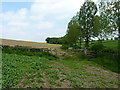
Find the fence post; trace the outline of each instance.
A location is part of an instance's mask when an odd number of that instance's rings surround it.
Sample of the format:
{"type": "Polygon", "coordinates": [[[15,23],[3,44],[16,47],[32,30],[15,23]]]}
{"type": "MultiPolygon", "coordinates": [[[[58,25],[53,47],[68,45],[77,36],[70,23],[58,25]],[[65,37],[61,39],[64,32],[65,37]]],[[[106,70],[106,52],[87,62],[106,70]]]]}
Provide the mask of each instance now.
{"type": "Polygon", "coordinates": [[[55,47],[55,55],[57,55],[57,51],[55,47]]]}
{"type": "Polygon", "coordinates": [[[50,52],[52,55],[52,48],[50,48],[50,52]]]}

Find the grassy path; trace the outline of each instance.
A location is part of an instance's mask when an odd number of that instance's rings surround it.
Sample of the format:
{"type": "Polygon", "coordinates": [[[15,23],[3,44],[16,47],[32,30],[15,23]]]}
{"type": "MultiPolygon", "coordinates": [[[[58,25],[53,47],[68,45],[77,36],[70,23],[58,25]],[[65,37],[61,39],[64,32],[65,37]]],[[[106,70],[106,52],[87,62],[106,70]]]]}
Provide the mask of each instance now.
{"type": "Polygon", "coordinates": [[[97,88],[118,88],[118,74],[107,70],[102,69],[101,67],[94,63],[90,61],[82,60],[78,60],[67,58],[62,59],[53,60],[49,60],[46,58],[39,57],[33,56],[29,56],[9,54],[3,54],[3,77],[4,81],[3,79],[5,85],[4,86],[15,88],[56,88],[97,88]],[[14,82],[13,84],[11,83],[14,82]]]}
{"type": "Polygon", "coordinates": [[[64,85],[66,85],[66,87],[70,87],[81,88],[91,88],[89,87],[94,88],[117,88],[118,86],[118,74],[107,70],[105,70],[94,64],[88,61],[71,60],[67,61],[69,60],[61,60],[59,61],[54,61],[52,62],[53,67],[59,70],[60,70],[64,77],[61,78],[61,81],[63,81],[61,86],[64,85]]]}

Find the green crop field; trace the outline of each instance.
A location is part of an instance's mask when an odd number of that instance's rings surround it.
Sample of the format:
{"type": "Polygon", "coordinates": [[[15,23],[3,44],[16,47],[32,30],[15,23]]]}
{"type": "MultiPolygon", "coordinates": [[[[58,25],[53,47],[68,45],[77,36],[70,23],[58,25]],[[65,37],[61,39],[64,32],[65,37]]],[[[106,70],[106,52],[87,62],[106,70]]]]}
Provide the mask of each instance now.
{"type": "Polygon", "coordinates": [[[65,56],[61,58],[65,58],[63,59],[56,59],[50,60],[44,57],[34,56],[27,56],[23,55],[11,54],[3,53],[2,56],[2,79],[3,77],[2,83],[3,83],[2,87],[5,88],[51,88],[71,88],[69,87],[80,88],[117,88],[119,83],[118,82],[118,74],[109,70],[103,68],[99,65],[93,62],[85,60],[76,59],[71,57],[72,58],[65,56]]]}
{"type": "MultiPolygon", "coordinates": [[[[25,82],[27,83],[28,81],[28,84],[32,84],[33,81],[34,83],[33,79],[34,81],[34,77],[36,77],[38,81],[39,82],[41,78],[42,71],[44,71],[44,69],[50,68],[46,65],[48,61],[48,59],[43,57],[30,56],[32,57],[21,55],[11,54],[7,54],[3,53],[2,55],[3,61],[2,59],[3,63],[2,61],[3,64],[2,65],[3,69],[2,67],[3,74],[2,72],[3,76],[3,86],[4,88],[9,87],[18,86],[20,82],[21,79],[22,80],[26,81],[23,83],[21,82],[24,86],[26,84],[24,84],[25,82]]],[[[37,82],[34,84],[38,84],[37,82]]],[[[38,87],[41,85],[39,84],[40,85],[36,87],[38,87]]]]}

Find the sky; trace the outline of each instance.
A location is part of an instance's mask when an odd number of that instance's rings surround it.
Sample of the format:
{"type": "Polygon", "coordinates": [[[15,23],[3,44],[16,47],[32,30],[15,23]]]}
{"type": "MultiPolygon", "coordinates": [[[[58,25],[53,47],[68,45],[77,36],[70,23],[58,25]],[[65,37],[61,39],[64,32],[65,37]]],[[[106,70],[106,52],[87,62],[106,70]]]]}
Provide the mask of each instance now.
{"type": "MultiPolygon", "coordinates": [[[[0,5],[0,38],[10,39],[19,40],[29,41],[40,42],[45,42],[45,39],[48,37],[61,37],[65,35],[66,33],[68,23],[75,14],[79,11],[80,7],[84,2],[84,0],[1,0],[0,5]]],[[[92,0],[95,1],[97,2],[97,0],[92,0]]]]}

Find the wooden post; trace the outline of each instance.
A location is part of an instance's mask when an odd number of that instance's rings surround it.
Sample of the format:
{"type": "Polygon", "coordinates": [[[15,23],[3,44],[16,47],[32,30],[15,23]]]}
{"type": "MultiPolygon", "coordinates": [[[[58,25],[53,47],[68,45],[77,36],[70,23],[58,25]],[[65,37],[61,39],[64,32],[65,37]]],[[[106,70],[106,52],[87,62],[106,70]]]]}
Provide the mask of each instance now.
{"type": "Polygon", "coordinates": [[[52,55],[52,48],[50,48],[50,52],[52,55]]]}
{"type": "Polygon", "coordinates": [[[84,50],[85,55],[87,55],[87,49],[84,50]]]}
{"type": "Polygon", "coordinates": [[[57,51],[55,47],[55,55],[57,55],[57,51]]]}

